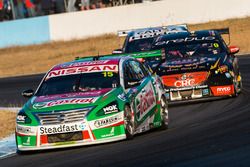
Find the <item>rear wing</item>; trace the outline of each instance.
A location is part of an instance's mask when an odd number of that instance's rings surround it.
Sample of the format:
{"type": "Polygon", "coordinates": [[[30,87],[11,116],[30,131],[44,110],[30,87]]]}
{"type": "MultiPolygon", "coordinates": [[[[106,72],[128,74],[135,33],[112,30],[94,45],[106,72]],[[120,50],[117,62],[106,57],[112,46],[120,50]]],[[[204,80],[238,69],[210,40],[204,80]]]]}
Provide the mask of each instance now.
{"type": "Polygon", "coordinates": [[[116,54],[112,56],[128,56],[138,59],[144,58],[143,59],[155,57],[163,58],[165,55],[163,51],[164,50],[154,50],[154,51],[138,52],[134,53],[120,54],[116,54]]]}
{"type": "Polygon", "coordinates": [[[225,27],[227,28],[216,29],[212,29],[212,30],[217,32],[221,35],[226,35],[224,34],[228,35],[228,40],[229,40],[227,45],[231,44],[230,43],[230,32],[229,27],[225,27]]]}
{"type": "Polygon", "coordinates": [[[181,24],[183,25],[177,25],[161,26],[155,27],[141,28],[135,29],[123,30],[119,30],[117,33],[118,36],[121,37],[127,36],[129,33],[134,32],[135,32],[135,35],[149,35],[154,36],[158,35],[165,34],[173,32],[188,31],[188,28],[186,24],[181,24]]]}
{"type": "Polygon", "coordinates": [[[76,57],[75,60],[86,59],[94,60],[98,60],[101,57],[111,57],[118,56],[116,57],[123,56],[129,56],[137,59],[141,59],[141,58],[143,59],[155,57],[164,58],[165,56],[164,51],[162,50],[156,50],[152,51],[140,52],[133,53],[121,54],[117,54],[101,55],[94,56],[80,57],[76,57]]]}
{"type": "Polygon", "coordinates": [[[217,29],[213,29],[213,30],[218,32],[218,33],[222,35],[223,34],[230,34],[229,27],[225,28],[217,29]]]}

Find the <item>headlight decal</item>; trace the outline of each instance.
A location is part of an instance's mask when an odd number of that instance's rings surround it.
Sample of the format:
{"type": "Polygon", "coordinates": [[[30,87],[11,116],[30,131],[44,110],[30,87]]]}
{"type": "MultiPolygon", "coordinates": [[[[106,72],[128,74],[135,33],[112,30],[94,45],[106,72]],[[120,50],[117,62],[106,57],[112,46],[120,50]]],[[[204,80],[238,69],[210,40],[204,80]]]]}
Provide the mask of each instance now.
{"type": "Polygon", "coordinates": [[[35,136],[37,131],[37,128],[35,127],[29,126],[17,125],[16,127],[16,131],[18,134],[25,135],[35,136]]]}

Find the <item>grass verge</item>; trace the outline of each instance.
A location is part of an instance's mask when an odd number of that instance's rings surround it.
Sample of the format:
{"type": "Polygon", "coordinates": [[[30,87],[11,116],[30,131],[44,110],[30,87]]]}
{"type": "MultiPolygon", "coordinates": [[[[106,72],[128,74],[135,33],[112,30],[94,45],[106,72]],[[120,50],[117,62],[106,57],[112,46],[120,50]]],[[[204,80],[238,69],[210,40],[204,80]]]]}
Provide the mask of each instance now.
{"type": "MultiPolygon", "coordinates": [[[[111,53],[115,49],[121,47],[123,40],[114,34],[109,34],[105,35],[86,39],[79,40],[65,41],[53,42],[39,45],[27,46],[12,47],[3,49],[0,49],[0,56],[2,61],[0,61],[0,77],[6,77],[20,75],[26,75],[38,73],[42,73],[48,71],[53,65],[64,62],[73,60],[74,58],[78,56],[82,57],[86,56],[102,54],[107,54],[111,53]]],[[[201,24],[189,25],[191,30],[206,29],[230,27],[231,39],[231,45],[236,45],[240,47],[242,53],[250,52],[250,16],[245,18],[237,19],[231,19],[223,21],[215,21],[201,24]]]]}
{"type": "Polygon", "coordinates": [[[3,111],[5,110],[1,111],[0,112],[0,139],[1,139],[8,136],[9,135],[14,133],[15,129],[15,122],[16,114],[15,112],[7,111],[3,111]]]}

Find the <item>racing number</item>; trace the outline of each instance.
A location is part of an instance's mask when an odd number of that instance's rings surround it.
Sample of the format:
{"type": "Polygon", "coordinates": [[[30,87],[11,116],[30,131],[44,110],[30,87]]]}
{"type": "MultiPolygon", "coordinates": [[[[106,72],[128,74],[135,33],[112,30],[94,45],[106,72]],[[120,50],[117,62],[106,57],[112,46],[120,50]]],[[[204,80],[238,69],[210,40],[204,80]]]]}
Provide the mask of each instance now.
{"type": "Polygon", "coordinates": [[[113,72],[102,72],[103,76],[106,77],[113,77],[113,72]]]}

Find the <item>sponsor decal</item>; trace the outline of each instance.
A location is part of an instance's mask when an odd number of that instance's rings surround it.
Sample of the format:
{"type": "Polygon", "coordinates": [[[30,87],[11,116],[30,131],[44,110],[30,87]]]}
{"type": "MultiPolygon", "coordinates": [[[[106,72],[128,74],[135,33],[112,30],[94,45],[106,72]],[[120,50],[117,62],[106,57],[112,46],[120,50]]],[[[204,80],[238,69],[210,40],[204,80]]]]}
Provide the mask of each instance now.
{"type": "Polygon", "coordinates": [[[221,66],[217,69],[219,70],[214,71],[218,74],[219,73],[223,74],[221,73],[226,73],[228,70],[228,66],[226,65],[222,65],[224,66],[221,66]]]}
{"type": "Polygon", "coordinates": [[[156,100],[155,95],[153,91],[153,88],[151,83],[148,84],[148,85],[144,87],[144,92],[140,92],[136,97],[135,99],[136,103],[136,114],[137,118],[139,121],[153,108],[156,104],[156,100]]]}
{"type": "Polygon", "coordinates": [[[66,64],[61,65],[60,67],[63,68],[77,67],[82,66],[97,65],[106,64],[111,60],[98,60],[96,61],[92,61],[82,62],[78,62],[66,64]]]}
{"type": "Polygon", "coordinates": [[[114,130],[115,130],[113,126],[110,131],[110,133],[102,135],[101,136],[102,138],[111,137],[115,135],[114,130]]]}
{"type": "Polygon", "coordinates": [[[214,95],[217,96],[230,95],[234,93],[233,85],[229,85],[227,86],[219,86],[211,87],[211,89],[214,95]]]}
{"type": "Polygon", "coordinates": [[[17,125],[16,128],[16,132],[20,134],[29,135],[36,135],[36,131],[37,131],[36,127],[29,126],[17,125]]]}
{"type": "Polygon", "coordinates": [[[194,73],[177,74],[162,76],[163,84],[168,87],[178,87],[176,88],[185,87],[194,87],[200,85],[202,85],[206,80],[208,76],[208,72],[192,72],[194,73]]]}
{"type": "Polygon", "coordinates": [[[47,102],[43,102],[37,103],[33,105],[33,108],[38,109],[50,107],[62,105],[71,104],[84,104],[93,103],[98,99],[96,98],[72,98],[68,99],[64,99],[52,101],[47,102]]]}
{"type": "Polygon", "coordinates": [[[203,95],[209,95],[209,89],[203,89],[202,92],[203,95]]]}
{"type": "Polygon", "coordinates": [[[73,132],[80,131],[84,130],[86,126],[83,122],[79,123],[65,124],[58,125],[48,126],[43,126],[39,127],[39,134],[42,135],[54,134],[63,133],[73,132]]]}
{"type": "Polygon", "coordinates": [[[193,86],[195,83],[195,79],[189,79],[185,80],[177,81],[173,84],[177,87],[186,87],[193,86]]]}
{"type": "Polygon", "coordinates": [[[64,69],[54,70],[50,71],[46,77],[46,79],[52,78],[54,77],[70,75],[85,73],[97,72],[108,71],[117,72],[118,70],[118,66],[116,65],[95,65],[91,66],[88,66],[76,67],[64,69]]]}
{"type": "Polygon", "coordinates": [[[102,128],[113,125],[123,120],[123,116],[121,114],[117,114],[117,115],[101,119],[94,121],[94,126],[97,128],[102,128]]]}
{"type": "Polygon", "coordinates": [[[163,34],[165,31],[166,33],[166,30],[160,29],[147,29],[140,31],[136,31],[133,37],[132,35],[129,40],[130,42],[136,39],[148,38],[163,34]]]}
{"type": "Polygon", "coordinates": [[[173,43],[181,43],[195,41],[206,41],[215,40],[216,38],[212,36],[208,36],[206,37],[188,37],[180,39],[168,40],[164,41],[160,41],[155,44],[156,45],[160,45],[158,46],[163,45],[167,45],[173,43]]]}
{"type": "Polygon", "coordinates": [[[225,75],[227,78],[231,78],[231,74],[229,73],[225,73],[225,75]]]}
{"type": "Polygon", "coordinates": [[[167,89],[167,93],[169,90],[170,92],[175,91],[181,91],[188,90],[199,89],[206,88],[209,86],[207,85],[199,85],[192,87],[188,87],[174,88],[167,89]]]}
{"type": "Polygon", "coordinates": [[[104,113],[106,114],[115,113],[113,112],[118,112],[117,104],[113,104],[115,105],[111,105],[103,108],[104,113]]]}
{"type": "Polygon", "coordinates": [[[108,92],[113,89],[111,88],[105,88],[105,89],[89,91],[87,92],[81,92],[71,93],[55,95],[43,96],[36,97],[35,102],[39,102],[50,101],[59,99],[70,98],[75,98],[94,97],[99,96],[108,92]]]}
{"type": "Polygon", "coordinates": [[[24,115],[17,115],[16,119],[17,121],[17,123],[24,123],[26,118],[26,116],[24,115]]]}
{"type": "Polygon", "coordinates": [[[118,97],[120,100],[125,101],[126,101],[126,97],[124,93],[120,94],[119,93],[118,97]]]}

